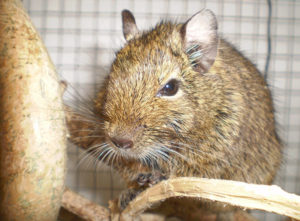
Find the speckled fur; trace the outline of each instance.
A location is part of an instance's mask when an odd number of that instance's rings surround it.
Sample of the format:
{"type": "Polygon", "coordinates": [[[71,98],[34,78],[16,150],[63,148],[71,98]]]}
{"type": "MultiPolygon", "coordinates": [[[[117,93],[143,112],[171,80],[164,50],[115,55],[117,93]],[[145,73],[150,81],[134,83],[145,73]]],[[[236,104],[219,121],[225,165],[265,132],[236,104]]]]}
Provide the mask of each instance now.
{"type": "MultiPolygon", "coordinates": [[[[276,132],[273,107],[270,92],[263,78],[255,66],[232,46],[223,39],[219,39],[216,59],[208,71],[204,72],[197,71],[192,66],[185,49],[181,31],[182,24],[175,24],[171,22],[162,22],[150,31],[142,32],[127,42],[123,48],[117,53],[116,58],[111,67],[111,71],[95,101],[96,113],[105,119],[103,129],[99,134],[104,134],[103,140],[118,153],[107,162],[120,173],[127,183],[129,188],[139,189],[147,187],[138,184],[137,179],[140,174],[158,172],[165,178],[185,176],[202,177],[235,180],[261,184],[270,184],[273,180],[281,161],[282,153],[282,146],[276,132]],[[175,76],[180,82],[181,96],[173,99],[166,99],[155,95],[163,87],[170,75],[175,76]],[[174,153],[167,153],[170,160],[156,159],[142,161],[139,159],[165,145],[183,155],[186,159],[174,153]],[[133,148],[120,154],[118,149],[112,145],[109,138],[113,136],[124,136],[130,138],[134,144],[133,148]]],[[[214,209],[214,204],[209,204],[210,208],[214,209]]]]}

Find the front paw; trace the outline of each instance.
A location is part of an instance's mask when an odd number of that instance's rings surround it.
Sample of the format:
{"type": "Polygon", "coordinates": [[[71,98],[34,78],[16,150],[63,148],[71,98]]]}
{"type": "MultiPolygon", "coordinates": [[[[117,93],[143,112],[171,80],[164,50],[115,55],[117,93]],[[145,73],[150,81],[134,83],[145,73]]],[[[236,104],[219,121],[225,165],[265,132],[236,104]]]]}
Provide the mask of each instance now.
{"type": "Polygon", "coordinates": [[[158,172],[153,172],[151,173],[140,173],[137,178],[137,182],[140,186],[145,187],[150,187],[160,182],[161,181],[166,179],[166,176],[165,176],[158,172]]]}
{"type": "Polygon", "coordinates": [[[118,203],[120,211],[123,211],[132,200],[143,190],[132,189],[134,188],[130,188],[128,189],[127,189],[121,192],[120,196],[119,197],[118,203]]]}

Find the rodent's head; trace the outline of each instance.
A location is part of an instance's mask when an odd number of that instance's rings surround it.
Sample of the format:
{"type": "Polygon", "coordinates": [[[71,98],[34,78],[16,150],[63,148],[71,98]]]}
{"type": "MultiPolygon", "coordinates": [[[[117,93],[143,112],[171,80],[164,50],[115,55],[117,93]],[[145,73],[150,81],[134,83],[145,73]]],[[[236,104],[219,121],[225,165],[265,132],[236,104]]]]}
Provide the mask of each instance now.
{"type": "Polygon", "coordinates": [[[139,159],[144,162],[148,160],[161,158],[166,160],[170,154],[179,155],[182,149],[186,149],[185,143],[198,141],[189,138],[194,136],[201,140],[201,135],[194,130],[207,130],[207,126],[211,120],[209,116],[211,106],[213,106],[213,97],[211,93],[213,89],[214,79],[208,72],[215,60],[218,46],[217,22],[213,13],[208,10],[203,10],[194,15],[185,24],[176,24],[169,22],[162,22],[153,29],[146,32],[140,32],[137,27],[133,15],[125,9],[122,13],[124,37],[127,41],[126,45],[118,52],[115,60],[112,65],[110,74],[107,82],[102,109],[103,114],[106,118],[104,129],[108,145],[120,156],[139,159]]]}

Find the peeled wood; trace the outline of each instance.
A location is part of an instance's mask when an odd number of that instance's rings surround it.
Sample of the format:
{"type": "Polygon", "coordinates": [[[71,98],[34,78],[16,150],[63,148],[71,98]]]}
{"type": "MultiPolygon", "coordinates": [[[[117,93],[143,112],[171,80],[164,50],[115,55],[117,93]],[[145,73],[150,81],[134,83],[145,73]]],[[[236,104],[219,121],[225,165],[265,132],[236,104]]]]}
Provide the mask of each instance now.
{"type": "Polygon", "coordinates": [[[300,219],[300,196],[283,191],[280,187],[273,185],[274,186],[250,184],[235,181],[198,178],[176,178],[164,181],[146,190],[139,195],[131,202],[121,215],[121,220],[130,220],[150,207],[154,204],[162,201],[170,197],[188,197],[208,199],[210,200],[222,202],[248,209],[255,209],[262,210],[288,216],[295,219],[300,219]]]}
{"type": "Polygon", "coordinates": [[[0,7],[0,134],[0,214],[1,220],[33,220],[53,221],[57,218],[64,186],[66,148],[65,123],[60,88],[55,69],[41,40],[19,0],[0,0],[0,7]]]}

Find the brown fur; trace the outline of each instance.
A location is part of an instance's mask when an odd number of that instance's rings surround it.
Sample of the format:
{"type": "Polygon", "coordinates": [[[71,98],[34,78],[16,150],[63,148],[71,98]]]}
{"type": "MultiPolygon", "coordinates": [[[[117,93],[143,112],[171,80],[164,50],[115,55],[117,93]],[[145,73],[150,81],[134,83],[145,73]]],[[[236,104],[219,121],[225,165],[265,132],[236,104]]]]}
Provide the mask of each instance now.
{"type": "MultiPolygon", "coordinates": [[[[261,184],[270,184],[273,180],[281,161],[282,153],[282,147],[276,132],[273,107],[270,92],[263,78],[255,66],[233,47],[223,39],[219,39],[217,55],[213,64],[208,71],[200,71],[192,66],[184,46],[185,42],[182,37],[182,24],[174,24],[170,22],[162,22],[150,31],[138,34],[134,37],[118,52],[110,73],[102,89],[95,100],[96,113],[105,120],[103,126],[95,133],[102,134],[103,138],[88,142],[95,144],[105,142],[113,148],[116,154],[103,160],[117,170],[125,180],[130,188],[138,191],[148,187],[136,183],[140,174],[157,173],[166,178],[185,176],[191,176],[235,180],[261,184]],[[180,88],[182,95],[176,98],[164,98],[156,96],[157,92],[162,88],[171,74],[180,80],[180,88]],[[185,159],[171,152],[166,153],[170,160],[156,159],[149,157],[144,161],[140,160],[141,156],[145,156],[161,146],[168,146],[188,159],[185,159]],[[111,143],[110,138],[115,136],[124,137],[133,141],[133,147],[128,150],[119,150],[111,143]]],[[[222,208],[216,204],[201,204],[213,210],[222,208]]],[[[172,209],[169,214],[175,213],[172,209]]]]}

